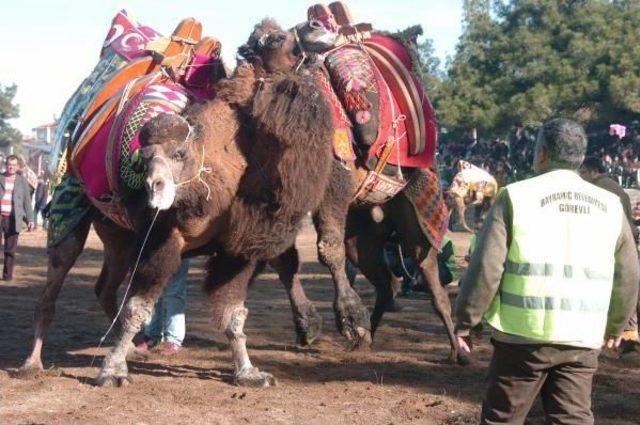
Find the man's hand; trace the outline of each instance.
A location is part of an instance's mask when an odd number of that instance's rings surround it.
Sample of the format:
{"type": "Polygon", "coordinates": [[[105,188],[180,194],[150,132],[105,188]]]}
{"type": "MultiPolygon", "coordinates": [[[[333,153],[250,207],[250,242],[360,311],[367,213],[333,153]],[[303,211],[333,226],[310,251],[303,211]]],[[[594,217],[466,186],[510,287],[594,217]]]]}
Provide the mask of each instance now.
{"type": "Polygon", "coordinates": [[[33,222],[29,222],[28,225],[28,230],[29,232],[33,230],[35,227],[35,223],[33,222]]]}
{"type": "Polygon", "coordinates": [[[608,335],[605,339],[604,345],[606,348],[613,349],[617,349],[620,345],[622,341],[622,336],[608,335]]]}
{"type": "Polygon", "coordinates": [[[473,343],[472,339],[470,335],[462,336],[460,335],[456,335],[456,340],[459,347],[463,352],[470,353],[473,349],[473,343]]]}

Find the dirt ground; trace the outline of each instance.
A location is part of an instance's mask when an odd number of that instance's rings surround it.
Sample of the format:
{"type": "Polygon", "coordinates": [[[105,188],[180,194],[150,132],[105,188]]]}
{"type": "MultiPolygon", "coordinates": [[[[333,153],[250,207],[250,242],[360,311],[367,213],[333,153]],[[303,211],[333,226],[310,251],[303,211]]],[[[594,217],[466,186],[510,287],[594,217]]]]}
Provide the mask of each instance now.
{"type": "MultiPolygon", "coordinates": [[[[316,260],[314,231],[308,227],[298,239],[303,261],[303,281],[309,297],[314,300],[324,319],[323,336],[311,348],[303,349],[294,345],[294,332],[288,300],[274,273],[266,273],[253,285],[248,302],[250,313],[246,329],[251,356],[255,365],[276,375],[279,386],[265,389],[244,389],[229,384],[232,367],[225,337],[211,331],[207,300],[201,293],[202,260],[195,261],[190,269],[185,348],[176,356],[169,358],[152,357],[147,362],[129,362],[133,384],[123,388],[97,388],[91,384],[107,348],[96,348],[108,324],[95,299],[92,286],[101,265],[101,245],[95,234],[91,235],[87,248],[68,278],[58,301],[56,316],[45,345],[44,358],[47,373],[32,380],[12,378],[12,370],[20,365],[30,348],[33,307],[46,278],[45,233],[41,231],[21,235],[16,277],[13,282],[0,284],[0,424],[52,424],[71,423],[146,424],[183,423],[242,424],[458,424],[477,423],[485,373],[492,349],[486,338],[477,347],[475,365],[464,368],[447,363],[448,344],[442,327],[425,295],[400,299],[403,311],[385,314],[371,353],[346,352],[344,340],[336,333],[331,305],[334,294],[329,274],[316,260]]],[[[639,424],[640,402],[639,359],[617,359],[610,356],[601,356],[601,367],[595,380],[594,399],[596,424],[639,424]]],[[[453,238],[461,266],[468,243],[468,234],[454,233],[453,238]]],[[[359,276],[356,287],[367,304],[372,307],[374,293],[371,286],[359,276]]],[[[528,423],[542,423],[541,409],[537,404],[528,423]]]]}

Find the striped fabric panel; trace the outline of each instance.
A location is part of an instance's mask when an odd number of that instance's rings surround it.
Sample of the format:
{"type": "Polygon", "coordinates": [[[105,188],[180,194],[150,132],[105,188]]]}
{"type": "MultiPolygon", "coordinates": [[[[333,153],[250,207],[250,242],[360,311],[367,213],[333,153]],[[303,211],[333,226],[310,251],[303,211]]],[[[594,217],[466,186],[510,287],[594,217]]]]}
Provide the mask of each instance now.
{"type": "Polygon", "coordinates": [[[5,182],[5,189],[4,194],[0,202],[0,212],[2,216],[10,216],[12,211],[12,196],[14,185],[15,177],[12,178],[6,177],[5,182]]]}

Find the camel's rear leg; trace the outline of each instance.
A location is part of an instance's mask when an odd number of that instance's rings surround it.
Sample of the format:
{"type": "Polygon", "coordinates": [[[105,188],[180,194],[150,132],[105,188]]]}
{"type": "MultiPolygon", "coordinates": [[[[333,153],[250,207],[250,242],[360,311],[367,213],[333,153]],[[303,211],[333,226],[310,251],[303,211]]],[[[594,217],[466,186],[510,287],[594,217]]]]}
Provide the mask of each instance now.
{"type": "Polygon", "coordinates": [[[320,262],[328,267],[332,275],[335,289],[334,308],[337,327],[341,334],[354,343],[353,348],[367,348],[371,342],[370,317],[369,312],[356,292],[352,287],[346,273],[345,236],[344,229],[346,220],[338,214],[332,215],[323,213],[332,211],[321,211],[314,218],[315,227],[318,233],[318,255],[320,262]]]}
{"type": "Polygon", "coordinates": [[[278,272],[279,276],[287,291],[291,304],[298,343],[304,346],[312,344],[315,339],[319,336],[322,326],[322,318],[311,301],[307,297],[305,293],[298,274],[300,267],[298,252],[294,245],[277,258],[270,261],[271,266],[278,272]]]}
{"type": "Polygon", "coordinates": [[[393,221],[393,225],[400,237],[403,254],[413,257],[428,289],[431,294],[431,301],[434,309],[444,324],[451,347],[450,358],[464,364],[468,363],[468,358],[459,351],[454,334],[451,316],[451,304],[447,292],[442,286],[440,280],[437,259],[437,252],[431,245],[421,230],[414,208],[405,196],[401,194],[394,198],[387,206],[386,210],[393,221]]]}
{"type": "Polygon", "coordinates": [[[319,261],[328,267],[332,276],[335,289],[334,308],[337,327],[341,334],[353,343],[353,347],[367,347],[371,343],[370,320],[369,312],[356,292],[351,286],[345,270],[345,231],[348,210],[355,188],[352,174],[334,160],[330,183],[325,193],[323,200],[312,218],[318,235],[317,245],[319,261]]]}
{"type": "Polygon", "coordinates": [[[347,224],[347,238],[345,242],[348,258],[376,288],[376,301],[371,318],[371,329],[372,335],[377,328],[383,315],[394,304],[394,294],[392,282],[393,277],[384,259],[384,244],[388,240],[390,231],[385,220],[374,222],[369,209],[350,211],[347,224]]]}
{"type": "Polygon", "coordinates": [[[34,338],[31,352],[21,368],[21,372],[25,375],[44,369],[41,356],[44,337],[55,313],[55,303],[63,283],[69,271],[84,248],[92,221],[92,214],[88,213],[77,225],[57,246],[48,249],[47,283],[36,305],[34,313],[34,338]]]}
{"type": "Polygon", "coordinates": [[[234,365],[234,383],[239,386],[258,387],[266,387],[275,385],[276,381],[273,375],[261,371],[251,363],[246,346],[246,336],[244,332],[244,326],[248,311],[245,305],[248,286],[254,275],[257,262],[229,256],[219,252],[217,256],[211,258],[207,266],[208,272],[206,285],[210,293],[213,305],[213,321],[217,329],[224,332],[230,343],[234,365]]]}

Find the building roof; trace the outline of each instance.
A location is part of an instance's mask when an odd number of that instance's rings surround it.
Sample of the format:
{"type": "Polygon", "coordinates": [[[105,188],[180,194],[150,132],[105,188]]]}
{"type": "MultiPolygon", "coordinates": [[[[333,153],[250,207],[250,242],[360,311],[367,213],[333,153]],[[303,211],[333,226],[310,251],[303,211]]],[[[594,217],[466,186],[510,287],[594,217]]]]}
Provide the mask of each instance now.
{"type": "Polygon", "coordinates": [[[40,128],[45,128],[56,127],[58,124],[58,122],[53,122],[51,123],[45,124],[34,127],[33,130],[40,128]]]}

